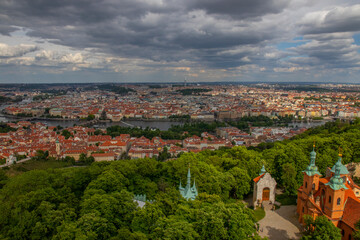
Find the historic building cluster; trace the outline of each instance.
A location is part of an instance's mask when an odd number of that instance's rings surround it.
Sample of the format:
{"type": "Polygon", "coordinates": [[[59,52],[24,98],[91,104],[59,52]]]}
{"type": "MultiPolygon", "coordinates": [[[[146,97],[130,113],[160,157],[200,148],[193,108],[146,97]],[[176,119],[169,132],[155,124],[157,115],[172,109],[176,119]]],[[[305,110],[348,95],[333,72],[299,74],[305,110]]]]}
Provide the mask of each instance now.
{"type": "Polygon", "coordinates": [[[326,176],[322,177],[315,162],[316,158],[315,145],[314,148],[310,155],[310,163],[303,172],[304,175],[303,184],[298,190],[297,207],[297,212],[299,216],[299,220],[302,224],[304,221],[304,215],[309,215],[315,218],[318,216],[325,216],[336,226],[341,229],[342,239],[351,240],[352,238],[352,234],[355,230],[355,224],[360,218],[360,187],[354,183],[350,176],[347,168],[342,163],[342,156],[340,153],[338,160],[332,168],[328,168],[326,172],[326,176]]]}
{"type": "Polygon", "coordinates": [[[59,130],[52,126],[47,126],[39,122],[35,123],[24,121],[20,121],[16,123],[9,123],[7,125],[17,130],[6,133],[0,133],[0,159],[5,159],[9,163],[13,162],[12,155],[24,155],[27,157],[31,157],[35,156],[38,150],[49,151],[50,156],[58,158],[72,157],[76,160],[79,160],[81,154],[94,157],[95,161],[109,161],[119,159],[126,154],[131,159],[150,157],[157,157],[166,148],[169,154],[174,157],[183,152],[199,152],[206,149],[211,150],[219,149],[221,147],[229,147],[233,146],[230,140],[220,138],[204,132],[202,138],[195,136],[189,137],[183,140],[167,140],[156,137],[149,139],[143,136],[139,137],[131,137],[130,134],[123,134],[113,138],[103,130],[100,130],[101,135],[94,135],[95,129],[81,126],[76,126],[63,129],[71,133],[68,139],[60,133],[64,130],[59,130]]]}
{"type": "Polygon", "coordinates": [[[359,87],[355,85],[319,86],[328,89],[337,89],[336,93],[332,91],[325,92],[307,91],[299,92],[291,90],[276,89],[271,85],[266,84],[254,86],[236,85],[203,85],[199,86],[182,86],[164,85],[160,88],[155,88],[145,85],[136,85],[128,86],[133,90],[124,96],[107,90],[89,90],[83,89],[79,92],[63,87],[64,95],[48,94],[43,100],[44,94],[34,91],[14,91],[10,94],[8,89],[0,89],[0,96],[11,97],[19,96],[37,98],[41,99],[22,104],[14,104],[6,107],[5,111],[12,115],[23,114],[35,116],[49,115],[53,117],[69,119],[87,118],[90,113],[97,119],[105,117],[115,122],[125,118],[148,119],[168,119],[174,116],[187,115],[194,120],[234,119],[246,116],[257,116],[262,115],[270,117],[278,116],[282,117],[292,115],[298,118],[331,117],[348,118],[360,117],[359,92],[351,91],[359,87]],[[203,91],[190,95],[190,91],[199,89],[203,91]]]}

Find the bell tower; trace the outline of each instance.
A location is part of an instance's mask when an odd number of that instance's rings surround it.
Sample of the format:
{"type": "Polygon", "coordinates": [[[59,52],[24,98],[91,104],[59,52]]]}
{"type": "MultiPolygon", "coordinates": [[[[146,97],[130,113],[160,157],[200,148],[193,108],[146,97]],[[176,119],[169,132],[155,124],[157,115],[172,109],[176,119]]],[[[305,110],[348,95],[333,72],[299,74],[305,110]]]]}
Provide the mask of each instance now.
{"type": "Polygon", "coordinates": [[[319,179],[321,176],[320,171],[319,173],[318,168],[315,163],[316,160],[315,143],[314,143],[312,152],[310,154],[310,163],[305,170],[304,172],[303,170],[304,175],[303,184],[303,191],[309,196],[311,192],[316,192],[319,188],[319,179]]]}
{"type": "MultiPolygon", "coordinates": [[[[329,182],[325,184],[326,188],[325,202],[324,206],[324,210],[325,214],[329,216],[333,221],[337,221],[338,220],[342,217],[344,208],[345,198],[345,192],[348,188],[345,186],[343,178],[341,176],[341,172],[342,166],[341,161],[338,161],[334,166],[335,173],[331,178],[329,182]]],[[[341,157],[341,154],[339,154],[339,157],[341,157]]]]}
{"type": "Polygon", "coordinates": [[[56,153],[59,157],[60,156],[61,150],[61,148],[59,140],[57,139],[55,143],[56,149],[56,153]]]}
{"type": "Polygon", "coordinates": [[[308,214],[308,207],[306,203],[309,198],[312,197],[313,193],[314,193],[319,190],[319,180],[321,176],[320,172],[319,172],[315,162],[316,159],[315,144],[314,142],[313,149],[310,154],[310,162],[306,169],[303,172],[304,176],[303,180],[303,184],[300,189],[302,189],[298,192],[297,205],[297,212],[299,215],[299,221],[303,223],[303,216],[304,214],[308,214]]]}

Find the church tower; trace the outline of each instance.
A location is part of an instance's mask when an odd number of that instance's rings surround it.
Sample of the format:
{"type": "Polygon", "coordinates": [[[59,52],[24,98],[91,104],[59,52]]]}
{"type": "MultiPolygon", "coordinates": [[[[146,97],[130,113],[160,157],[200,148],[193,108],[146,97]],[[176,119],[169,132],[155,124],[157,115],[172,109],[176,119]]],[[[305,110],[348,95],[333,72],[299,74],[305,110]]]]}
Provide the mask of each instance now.
{"type": "Polygon", "coordinates": [[[302,218],[304,214],[308,214],[308,206],[305,204],[308,199],[313,196],[313,193],[317,192],[319,189],[319,180],[321,176],[320,171],[319,173],[318,168],[316,165],[316,158],[315,145],[314,143],[313,148],[313,149],[310,154],[310,162],[306,169],[303,172],[304,176],[303,181],[303,186],[302,184],[300,193],[298,190],[297,207],[297,212],[299,215],[299,221],[302,222],[304,218],[302,218]]]}
{"type": "Polygon", "coordinates": [[[312,152],[310,154],[310,163],[307,167],[303,173],[304,173],[303,186],[304,193],[307,193],[305,194],[310,195],[310,193],[317,191],[319,188],[319,179],[321,175],[319,171],[318,172],[318,168],[315,163],[316,159],[315,145],[314,143],[312,152]]]}
{"type": "Polygon", "coordinates": [[[336,163],[333,168],[335,173],[331,178],[329,182],[325,184],[326,188],[325,194],[324,209],[325,214],[330,217],[332,221],[336,223],[343,215],[344,206],[345,200],[345,192],[348,188],[345,186],[344,181],[341,175],[341,170],[343,170],[343,166],[341,162],[341,154],[339,154],[339,159],[336,163]]]}
{"type": "Polygon", "coordinates": [[[56,153],[59,157],[60,156],[61,150],[61,148],[59,140],[57,139],[55,143],[56,147],[56,153]]]}
{"type": "Polygon", "coordinates": [[[335,165],[334,165],[330,171],[331,173],[335,173],[335,167],[337,166],[339,168],[340,174],[341,177],[345,177],[349,175],[349,171],[348,171],[347,167],[342,164],[342,155],[340,150],[342,149],[339,149],[339,155],[338,160],[335,165]]]}
{"type": "Polygon", "coordinates": [[[183,188],[180,181],[179,189],[180,193],[185,199],[189,200],[195,200],[195,199],[198,194],[198,192],[196,186],[195,179],[194,177],[194,182],[192,188],[191,185],[191,179],[190,166],[188,169],[187,180],[187,184],[185,188],[183,188]]]}

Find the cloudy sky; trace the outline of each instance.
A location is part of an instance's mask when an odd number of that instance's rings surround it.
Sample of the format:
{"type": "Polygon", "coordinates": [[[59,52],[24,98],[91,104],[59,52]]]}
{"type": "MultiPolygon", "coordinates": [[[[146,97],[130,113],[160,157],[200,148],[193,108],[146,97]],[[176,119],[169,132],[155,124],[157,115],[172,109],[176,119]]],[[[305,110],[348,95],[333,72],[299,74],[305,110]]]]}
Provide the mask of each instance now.
{"type": "Polygon", "coordinates": [[[179,0],[0,0],[0,83],[30,82],[34,83],[55,82],[183,82],[186,77],[188,82],[253,81],[273,82],[280,81],[297,82],[349,82],[360,83],[360,4],[358,0],[179,0]]]}

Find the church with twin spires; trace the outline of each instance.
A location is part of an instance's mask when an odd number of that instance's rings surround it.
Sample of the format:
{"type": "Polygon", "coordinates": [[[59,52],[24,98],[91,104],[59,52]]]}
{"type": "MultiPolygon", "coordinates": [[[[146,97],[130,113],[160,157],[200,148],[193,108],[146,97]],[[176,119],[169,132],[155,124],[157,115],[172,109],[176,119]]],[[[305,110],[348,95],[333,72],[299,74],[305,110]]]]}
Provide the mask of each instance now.
{"type": "Polygon", "coordinates": [[[304,223],[304,215],[309,215],[314,218],[318,216],[325,216],[337,227],[341,229],[342,239],[351,240],[352,239],[352,234],[355,230],[355,225],[360,219],[360,187],[354,183],[350,176],[348,169],[342,163],[342,154],[339,154],[338,160],[332,168],[328,168],[326,172],[326,176],[323,178],[316,165],[316,159],[315,144],[310,156],[310,162],[306,169],[303,172],[304,176],[302,186],[298,189],[297,204],[297,211],[300,223],[304,223]]]}

